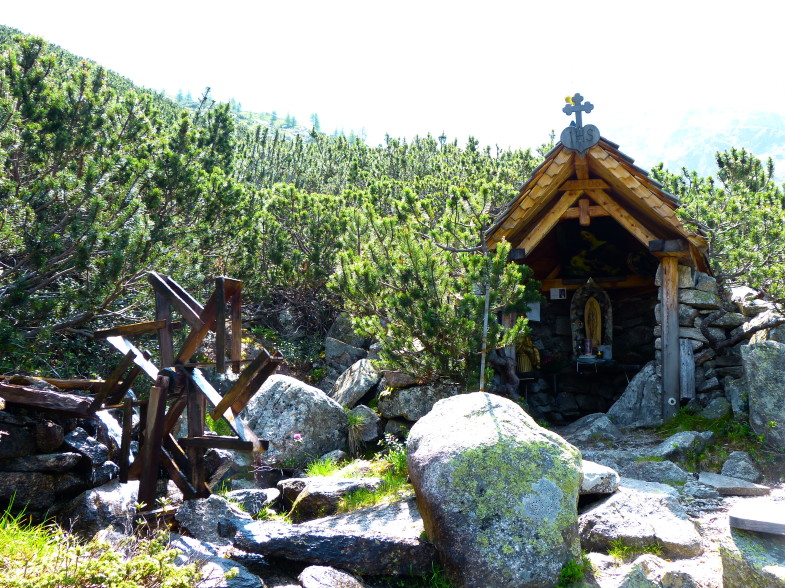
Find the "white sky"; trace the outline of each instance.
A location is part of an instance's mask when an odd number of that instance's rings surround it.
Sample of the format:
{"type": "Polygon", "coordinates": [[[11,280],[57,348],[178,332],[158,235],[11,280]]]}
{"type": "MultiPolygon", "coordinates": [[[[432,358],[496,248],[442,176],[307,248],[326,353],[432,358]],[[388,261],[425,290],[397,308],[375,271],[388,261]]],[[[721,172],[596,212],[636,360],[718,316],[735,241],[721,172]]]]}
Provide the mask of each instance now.
{"type": "Polygon", "coordinates": [[[365,129],[371,145],[381,141],[385,133],[398,137],[445,133],[463,144],[470,133],[483,144],[529,148],[546,141],[551,128],[558,134],[570,121],[561,111],[565,97],[578,91],[596,106],[585,119],[645,167],[654,164],[643,154],[625,149],[673,131],[688,110],[713,106],[781,111],[785,100],[785,78],[782,74],[782,25],[785,9],[783,0],[734,2],[724,0],[594,1],[557,0],[553,2],[451,1],[257,1],[189,2],[169,0],[122,2],[115,0],[2,0],[0,23],[41,36],[67,50],[96,61],[141,85],[174,94],[180,89],[198,95],[208,85],[217,100],[237,99],[245,109],[296,115],[299,123],[307,123],[311,113],[318,113],[323,131],[365,129]]]}

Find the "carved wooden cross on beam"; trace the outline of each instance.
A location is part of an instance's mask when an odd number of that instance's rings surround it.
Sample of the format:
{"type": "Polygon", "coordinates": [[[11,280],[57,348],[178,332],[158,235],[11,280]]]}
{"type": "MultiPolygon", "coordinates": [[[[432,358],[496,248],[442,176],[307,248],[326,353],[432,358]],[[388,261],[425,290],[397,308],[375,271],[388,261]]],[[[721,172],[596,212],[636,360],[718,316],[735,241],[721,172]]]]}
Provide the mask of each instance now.
{"type": "Polygon", "coordinates": [[[576,93],[572,98],[570,103],[564,106],[562,110],[569,116],[570,114],[575,113],[576,115],[576,126],[581,129],[582,126],[582,112],[590,113],[594,107],[592,103],[588,102],[582,105],[583,97],[580,93],[576,93]]]}

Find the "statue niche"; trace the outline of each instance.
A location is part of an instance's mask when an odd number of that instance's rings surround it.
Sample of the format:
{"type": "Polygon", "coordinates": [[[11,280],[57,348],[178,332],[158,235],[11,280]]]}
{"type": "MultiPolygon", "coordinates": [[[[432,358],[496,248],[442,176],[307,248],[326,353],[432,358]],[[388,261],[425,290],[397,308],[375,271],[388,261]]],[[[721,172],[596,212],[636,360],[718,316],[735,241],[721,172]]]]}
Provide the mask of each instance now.
{"type": "Polygon", "coordinates": [[[575,358],[590,354],[595,355],[598,350],[603,350],[606,359],[610,359],[613,340],[612,319],[612,308],[610,299],[607,293],[590,278],[587,283],[576,291],[572,298],[570,309],[571,330],[573,346],[573,354],[575,358]]]}

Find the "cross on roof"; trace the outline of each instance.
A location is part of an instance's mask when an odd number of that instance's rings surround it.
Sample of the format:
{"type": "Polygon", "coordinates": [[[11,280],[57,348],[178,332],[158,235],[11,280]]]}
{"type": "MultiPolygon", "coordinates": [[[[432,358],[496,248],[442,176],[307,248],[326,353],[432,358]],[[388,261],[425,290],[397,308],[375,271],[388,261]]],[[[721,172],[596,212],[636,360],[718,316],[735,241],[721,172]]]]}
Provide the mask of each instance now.
{"type": "Polygon", "coordinates": [[[590,113],[594,107],[592,103],[588,102],[582,105],[583,97],[580,93],[576,93],[573,97],[567,100],[568,104],[564,106],[562,109],[568,116],[575,112],[576,116],[576,126],[581,129],[582,126],[582,112],[590,113]]]}

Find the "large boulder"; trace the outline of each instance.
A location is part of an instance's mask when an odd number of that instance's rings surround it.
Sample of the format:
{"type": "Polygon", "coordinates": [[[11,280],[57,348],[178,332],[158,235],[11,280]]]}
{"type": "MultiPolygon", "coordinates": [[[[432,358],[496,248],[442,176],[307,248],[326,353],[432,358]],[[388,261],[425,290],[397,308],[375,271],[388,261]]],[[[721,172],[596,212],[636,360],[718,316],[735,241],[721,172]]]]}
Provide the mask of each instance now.
{"type": "Polygon", "coordinates": [[[300,524],[284,524],[274,521],[255,521],[242,526],[235,535],[234,543],[236,547],[250,553],[257,553],[265,556],[334,567],[360,574],[377,575],[424,575],[432,572],[435,555],[433,546],[422,538],[423,524],[413,498],[402,501],[360,509],[349,513],[317,519],[300,524]]]}
{"type": "Polygon", "coordinates": [[[63,527],[84,537],[91,537],[104,528],[112,526],[122,531],[131,531],[133,524],[138,494],[139,482],[133,480],[123,485],[116,479],[104,485],[86,491],[72,500],[63,508],[58,517],[63,527]]]}
{"type": "Polygon", "coordinates": [[[275,375],[268,378],[260,390],[254,395],[241,415],[260,438],[269,440],[270,444],[264,458],[275,464],[300,464],[346,445],[348,426],[348,420],[343,407],[320,390],[288,376],[275,375]]]}
{"type": "Polygon", "coordinates": [[[622,395],[611,407],[607,412],[608,417],[619,427],[641,427],[656,426],[662,423],[662,391],[660,379],[656,372],[656,365],[653,361],[646,364],[641,371],[633,377],[622,395]]]}
{"type": "Polygon", "coordinates": [[[701,432],[693,431],[682,431],[671,436],[653,448],[646,453],[653,458],[685,460],[695,459],[701,452],[714,438],[714,434],[710,431],[701,432]]]}
{"type": "Polygon", "coordinates": [[[618,492],[593,506],[580,516],[580,528],[581,544],[585,550],[607,551],[613,542],[619,540],[624,544],[633,547],[644,548],[654,544],[661,544],[664,555],[670,558],[689,558],[702,554],[702,540],[697,530],[678,501],[676,490],[666,485],[623,478],[618,492]]]}
{"type": "Polygon", "coordinates": [[[723,464],[721,472],[722,475],[744,480],[754,483],[760,482],[764,477],[754,464],[749,454],[743,451],[736,451],[731,453],[723,464]]]}
{"type": "Polygon", "coordinates": [[[372,390],[379,382],[381,378],[381,374],[374,368],[370,360],[366,359],[361,359],[348,368],[338,379],[334,385],[330,393],[330,397],[346,408],[353,408],[357,402],[372,390]]]}
{"type": "Polygon", "coordinates": [[[618,428],[609,418],[605,413],[593,413],[585,416],[565,427],[559,433],[571,442],[576,444],[583,443],[612,442],[621,440],[624,436],[618,428]]]}
{"type": "Polygon", "coordinates": [[[392,388],[384,390],[379,396],[378,409],[382,417],[389,419],[397,417],[402,417],[410,421],[416,421],[426,415],[437,401],[457,395],[460,391],[458,384],[433,384],[402,389],[392,388]]]}
{"type": "Polygon", "coordinates": [[[198,588],[265,588],[264,582],[242,565],[223,557],[223,549],[219,546],[190,537],[170,533],[169,547],[176,549],[180,552],[175,561],[179,566],[194,563],[199,566],[202,578],[198,588]]]}
{"type": "Polygon", "coordinates": [[[197,539],[217,545],[228,545],[237,529],[251,520],[251,516],[237,508],[224,498],[216,495],[212,495],[206,498],[199,499],[185,500],[176,513],[175,518],[181,526],[197,539]]]}
{"type": "Polygon", "coordinates": [[[766,533],[760,533],[731,529],[729,536],[723,537],[719,549],[722,560],[723,579],[724,585],[730,587],[781,588],[785,587],[785,536],[766,533]]]}
{"type": "Polygon", "coordinates": [[[381,478],[366,477],[348,478],[340,478],[330,476],[308,478],[304,487],[293,502],[290,513],[294,521],[299,522],[319,518],[336,513],[341,500],[347,494],[361,490],[372,491],[379,490],[384,482],[381,478]]]}
{"type": "Polygon", "coordinates": [[[783,373],[785,373],[785,344],[772,341],[766,341],[742,347],[742,358],[748,393],[750,426],[759,435],[763,435],[766,443],[777,451],[785,452],[785,388],[782,384],[783,373]]]}
{"type": "Polygon", "coordinates": [[[457,585],[469,587],[524,587],[553,585],[565,561],[578,556],[580,549],[577,533],[577,500],[581,479],[581,459],[579,451],[557,435],[542,428],[514,402],[498,396],[478,392],[442,400],[412,428],[407,445],[407,463],[428,538],[435,544],[448,575],[457,585]]]}

